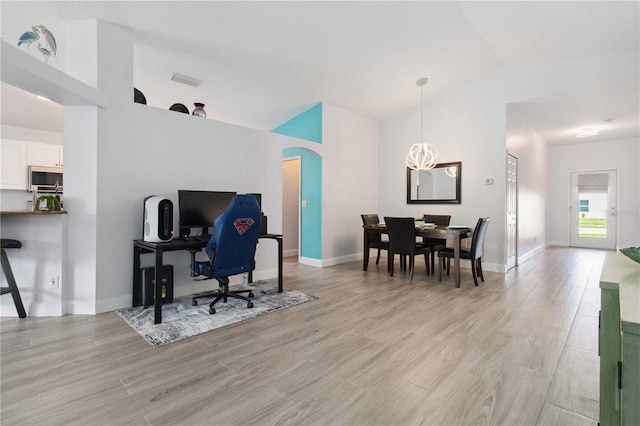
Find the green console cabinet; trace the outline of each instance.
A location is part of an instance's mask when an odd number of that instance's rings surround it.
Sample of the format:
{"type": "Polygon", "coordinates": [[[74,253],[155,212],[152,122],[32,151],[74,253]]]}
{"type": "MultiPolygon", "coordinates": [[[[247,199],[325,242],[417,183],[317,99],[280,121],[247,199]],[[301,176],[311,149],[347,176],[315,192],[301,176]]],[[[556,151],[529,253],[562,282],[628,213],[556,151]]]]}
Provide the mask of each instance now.
{"type": "Polygon", "coordinates": [[[630,426],[640,425],[640,265],[618,253],[609,253],[606,258],[600,278],[601,300],[599,339],[600,371],[600,425],[605,426],[617,425],[630,426]]]}

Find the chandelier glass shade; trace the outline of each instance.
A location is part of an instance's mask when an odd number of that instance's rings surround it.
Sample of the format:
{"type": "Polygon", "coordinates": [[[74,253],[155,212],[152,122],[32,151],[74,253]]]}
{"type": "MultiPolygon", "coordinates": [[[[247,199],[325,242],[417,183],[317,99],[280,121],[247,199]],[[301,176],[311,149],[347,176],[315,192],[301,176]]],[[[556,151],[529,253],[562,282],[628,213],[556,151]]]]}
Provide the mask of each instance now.
{"type": "Polygon", "coordinates": [[[423,86],[427,84],[428,78],[422,78],[417,81],[417,85],[421,87],[421,108],[420,112],[421,134],[421,143],[413,144],[409,149],[406,156],[406,164],[410,169],[417,170],[429,170],[435,167],[437,163],[438,149],[433,145],[425,143],[422,139],[424,131],[423,130],[423,86]]]}

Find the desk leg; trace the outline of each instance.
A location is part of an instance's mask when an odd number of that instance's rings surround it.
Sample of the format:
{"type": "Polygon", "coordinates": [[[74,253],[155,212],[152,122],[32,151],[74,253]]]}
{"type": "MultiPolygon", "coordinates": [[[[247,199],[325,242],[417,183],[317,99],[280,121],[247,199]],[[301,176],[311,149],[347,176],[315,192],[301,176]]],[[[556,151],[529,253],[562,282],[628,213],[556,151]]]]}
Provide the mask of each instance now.
{"type": "Polygon", "coordinates": [[[155,283],[154,318],[154,324],[159,324],[162,320],[162,279],[163,253],[162,249],[159,248],[155,250],[155,283]]]}
{"type": "MultiPolygon", "coordinates": [[[[268,238],[276,240],[278,245],[278,292],[282,294],[283,288],[283,240],[281,236],[277,237],[266,237],[268,238]]],[[[248,273],[248,279],[249,283],[253,283],[253,270],[248,273]]],[[[254,266],[255,268],[255,263],[254,266]]]]}
{"type": "Polygon", "coordinates": [[[134,245],[133,260],[133,287],[132,292],[133,296],[132,305],[134,307],[139,306],[141,302],[141,287],[140,264],[140,257],[141,251],[140,247],[134,245]]]}
{"type": "Polygon", "coordinates": [[[369,249],[369,233],[367,229],[363,229],[364,236],[363,257],[363,270],[366,271],[368,267],[370,250],[369,249]]]}
{"type": "Polygon", "coordinates": [[[459,288],[460,286],[460,260],[461,244],[461,240],[460,236],[456,236],[454,240],[454,275],[456,287],[459,288]]]}
{"type": "Polygon", "coordinates": [[[279,237],[275,240],[277,240],[278,246],[278,292],[282,294],[283,288],[283,241],[282,237],[279,237]]]}

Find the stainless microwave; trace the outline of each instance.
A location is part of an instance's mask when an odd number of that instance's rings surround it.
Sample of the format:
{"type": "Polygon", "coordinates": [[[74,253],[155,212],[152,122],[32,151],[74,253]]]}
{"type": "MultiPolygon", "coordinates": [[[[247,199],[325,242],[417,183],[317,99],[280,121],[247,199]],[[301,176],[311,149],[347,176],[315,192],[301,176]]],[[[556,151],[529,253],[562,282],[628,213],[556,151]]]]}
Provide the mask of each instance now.
{"type": "Polygon", "coordinates": [[[28,191],[32,191],[34,186],[44,189],[48,188],[53,189],[57,187],[60,192],[62,192],[63,182],[63,167],[28,166],[28,191]]]}

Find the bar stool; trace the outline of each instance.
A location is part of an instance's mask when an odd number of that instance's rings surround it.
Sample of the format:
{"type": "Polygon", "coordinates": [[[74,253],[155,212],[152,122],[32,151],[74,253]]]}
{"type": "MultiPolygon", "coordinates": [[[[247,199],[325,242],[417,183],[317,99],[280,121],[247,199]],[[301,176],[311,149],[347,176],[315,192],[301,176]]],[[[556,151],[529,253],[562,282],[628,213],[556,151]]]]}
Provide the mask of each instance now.
{"type": "Polygon", "coordinates": [[[22,248],[22,244],[19,240],[7,239],[0,239],[1,253],[1,264],[8,283],[8,287],[0,287],[0,295],[11,293],[17,311],[20,318],[25,318],[27,315],[22,302],[15,278],[12,271],[5,249],[22,248]]]}

